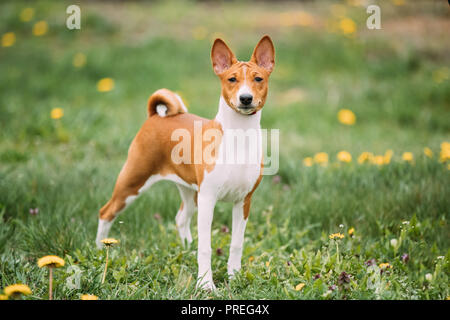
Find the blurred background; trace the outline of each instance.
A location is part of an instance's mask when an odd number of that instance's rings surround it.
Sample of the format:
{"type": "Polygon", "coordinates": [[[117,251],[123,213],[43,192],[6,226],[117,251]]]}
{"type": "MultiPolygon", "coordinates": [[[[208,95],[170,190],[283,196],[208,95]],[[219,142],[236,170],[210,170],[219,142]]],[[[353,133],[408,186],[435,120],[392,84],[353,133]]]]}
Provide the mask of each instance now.
{"type": "MultiPolygon", "coordinates": [[[[279,215],[272,223],[289,227],[262,247],[265,251],[286,244],[287,251],[323,237],[342,223],[375,240],[398,229],[398,225],[416,215],[426,229],[417,238],[436,250],[422,250],[416,254],[426,256],[422,262],[431,264],[436,254],[448,251],[449,177],[448,165],[450,132],[450,39],[450,13],[447,1],[380,0],[312,1],[76,1],[81,9],[81,30],[68,30],[66,9],[73,1],[4,1],[0,3],[0,210],[4,222],[0,229],[0,252],[9,253],[19,249],[27,255],[70,252],[84,243],[93,243],[98,211],[111,194],[115,179],[125,159],[130,142],[145,120],[147,98],[157,89],[165,87],[180,93],[191,113],[212,119],[216,115],[221,87],[211,67],[210,52],[213,39],[223,38],[241,60],[248,60],[255,45],[264,34],[270,35],[276,47],[276,64],[270,80],[269,96],[262,115],[262,128],[280,129],[280,170],[276,177],[265,177],[255,195],[247,233],[250,243],[260,241],[254,228],[265,224],[267,211],[279,215]],[[377,4],[381,10],[381,30],[369,30],[366,26],[368,4],[377,4]]],[[[173,221],[180,202],[175,186],[162,183],[130,208],[120,227],[122,245],[146,249],[147,230],[141,224],[157,229],[158,221],[141,219],[149,212],[157,213],[173,232],[172,241],[176,241],[173,221]]],[[[218,215],[214,228],[230,222],[229,215],[218,215]]],[[[230,208],[220,204],[217,212],[228,212],[230,208]]],[[[269,227],[260,234],[274,234],[269,227]]]]}

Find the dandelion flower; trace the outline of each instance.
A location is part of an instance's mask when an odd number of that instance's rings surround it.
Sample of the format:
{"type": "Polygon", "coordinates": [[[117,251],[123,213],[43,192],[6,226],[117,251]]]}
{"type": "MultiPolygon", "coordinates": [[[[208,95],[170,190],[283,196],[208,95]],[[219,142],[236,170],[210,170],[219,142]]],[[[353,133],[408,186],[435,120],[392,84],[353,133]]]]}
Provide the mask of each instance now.
{"type": "Polygon", "coordinates": [[[346,151],[340,151],[337,155],[337,159],[342,162],[346,162],[348,163],[352,161],[352,157],[350,153],[346,151]]]}
{"type": "Polygon", "coordinates": [[[432,281],[433,277],[431,273],[427,273],[425,276],[425,279],[430,282],[432,281]]]}
{"type": "Polygon", "coordinates": [[[355,115],[351,110],[347,109],[340,109],[337,115],[339,122],[345,125],[351,125],[355,124],[356,120],[356,116],[355,115]]]}
{"type": "Polygon", "coordinates": [[[450,160],[450,142],[444,142],[442,143],[441,144],[440,158],[439,161],[441,162],[445,162],[449,160],[450,160]]]}
{"type": "Polygon", "coordinates": [[[52,300],[53,282],[53,268],[63,267],[65,263],[63,259],[57,256],[51,255],[47,256],[45,256],[39,259],[37,263],[40,268],[44,267],[48,267],[49,271],[49,300],[52,300]]]}
{"type": "Polygon", "coordinates": [[[352,19],[348,18],[342,18],[339,23],[339,27],[343,34],[348,35],[353,34],[356,30],[356,25],[354,21],[352,19]]]}
{"type": "Polygon", "coordinates": [[[383,164],[389,164],[391,160],[393,155],[393,152],[390,148],[389,150],[387,150],[383,156],[383,164]]]}
{"type": "Polygon", "coordinates": [[[20,20],[23,22],[28,22],[33,18],[35,10],[33,8],[27,7],[22,10],[20,14],[20,20]]]}
{"type": "Polygon", "coordinates": [[[97,82],[97,90],[100,92],[107,92],[111,91],[114,87],[114,80],[111,78],[103,78],[97,82]]]}
{"type": "Polygon", "coordinates": [[[80,299],[83,300],[98,300],[98,297],[94,295],[88,294],[83,294],[80,299]]]}
{"type": "Polygon", "coordinates": [[[79,68],[83,67],[86,63],[86,55],[83,53],[76,53],[74,57],[72,63],[74,67],[79,68]]]}
{"type": "Polygon", "coordinates": [[[311,157],[307,157],[303,159],[303,164],[307,167],[311,167],[313,164],[313,158],[311,157]]]}
{"type": "Polygon", "coordinates": [[[59,119],[63,117],[64,115],[64,110],[61,108],[53,108],[51,111],[50,115],[52,119],[59,119]]]}
{"type": "Polygon", "coordinates": [[[358,160],[357,160],[359,164],[362,164],[367,162],[371,162],[373,157],[373,154],[369,152],[363,152],[358,158],[358,160]]]}
{"type": "Polygon", "coordinates": [[[372,163],[376,165],[383,165],[384,163],[384,156],[382,155],[377,155],[372,158],[372,163]]]}
{"type": "Polygon", "coordinates": [[[348,235],[351,237],[353,237],[355,230],[353,227],[348,230],[348,235]]]}
{"type": "Polygon", "coordinates": [[[108,264],[109,252],[109,248],[115,244],[119,243],[119,241],[113,238],[106,238],[101,240],[101,242],[105,245],[106,249],[106,258],[104,271],[101,283],[103,284],[105,280],[106,276],[107,268],[108,264]]]}
{"type": "Polygon", "coordinates": [[[48,23],[45,21],[39,21],[35,23],[33,27],[32,32],[34,36],[42,36],[46,34],[48,30],[48,23]]]}
{"type": "Polygon", "coordinates": [[[405,0],[392,0],[393,4],[397,6],[401,6],[405,5],[405,0]]]}
{"type": "Polygon", "coordinates": [[[119,242],[120,241],[113,238],[106,238],[100,241],[104,244],[106,245],[104,246],[111,246],[115,244],[118,244],[119,242]]]}
{"type": "Polygon", "coordinates": [[[45,266],[60,267],[64,266],[65,262],[63,259],[57,256],[51,255],[47,256],[45,256],[39,259],[38,262],[38,266],[41,268],[45,266]]]}
{"type": "Polygon", "coordinates": [[[333,233],[335,234],[330,234],[329,237],[331,239],[339,238],[340,239],[344,238],[344,235],[340,233],[333,233]]]}
{"type": "Polygon", "coordinates": [[[328,154],[324,152],[319,152],[314,155],[314,162],[323,165],[327,165],[328,161],[328,154]]]}
{"type": "Polygon", "coordinates": [[[304,283],[299,283],[295,288],[296,291],[298,291],[302,290],[305,285],[304,283]]]}
{"type": "Polygon", "coordinates": [[[15,297],[20,295],[21,294],[26,295],[30,295],[32,292],[30,288],[27,285],[23,284],[13,284],[15,285],[11,285],[4,288],[4,293],[8,296],[10,296],[15,297]]]}
{"type": "Polygon", "coordinates": [[[427,147],[426,146],[423,150],[424,154],[428,157],[431,158],[433,157],[433,153],[431,149],[427,147]]]}
{"type": "Polygon", "coordinates": [[[380,265],[379,263],[379,268],[382,269],[388,269],[393,267],[388,263],[381,263],[380,265]]]}
{"type": "Polygon", "coordinates": [[[3,35],[1,40],[2,44],[2,47],[9,47],[13,46],[16,40],[16,36],[14,32],[8,32],[4,34],[3,35]]]}
{"type": "Polygon", "coordinates": [[[405,161],[412,162],[414,158],[412,153],[410,152],[404,152],[402,155],[402,159],[405,161]]]}
{"type": "Polygon", "coordinates": [[[0,294],[0,300],[8,300],[8,295],[4,294],[0,294]]]}

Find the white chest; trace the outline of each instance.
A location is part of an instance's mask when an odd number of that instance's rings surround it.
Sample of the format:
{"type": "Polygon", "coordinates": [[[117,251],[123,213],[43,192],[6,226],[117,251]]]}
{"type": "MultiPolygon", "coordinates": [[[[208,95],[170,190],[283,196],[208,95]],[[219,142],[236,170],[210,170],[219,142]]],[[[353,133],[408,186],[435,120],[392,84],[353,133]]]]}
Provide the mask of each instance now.
{"type": "Polygon", "coordinates": [[[262,142],[261,131],[259,122],[260,118],[260,112],[252,116],[238,114],[226,105],[224,105],[222,99],[219,108],[219,112],[216,118],[222,125],[223,137],[219,149],[217,161],[212,171],[205,173],[204,179],[200,188],[202,192],[208,192],[215,196],[217,200],[235,202],[243,200],[248,193],[252,190],[260,175],[261,171],[262,149],[262,142]]]}

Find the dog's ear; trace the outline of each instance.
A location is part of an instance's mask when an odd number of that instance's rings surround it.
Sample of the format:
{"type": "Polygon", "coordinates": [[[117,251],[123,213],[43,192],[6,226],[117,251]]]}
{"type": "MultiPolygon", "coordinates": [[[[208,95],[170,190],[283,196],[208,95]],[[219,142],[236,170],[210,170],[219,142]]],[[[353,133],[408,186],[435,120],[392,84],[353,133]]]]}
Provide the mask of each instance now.
{"type": "Polygon", "coordinates": [[[258,43],[255,48],[250,61],[254,62],[254,63],[270,72],[272,72],[274,66],[275,60],[275,51],[273,43],[271,39],[268,35],[265,35],[258,43]]]}
{"type": "Polygon", "coordinates": [[[211,53],[211,58],[213,66],[214,72],[218,75],[230,68],[232,64],[236,63],[237,61],[236,57],[223,40],[218,38],[214,42],[211,53]]]}

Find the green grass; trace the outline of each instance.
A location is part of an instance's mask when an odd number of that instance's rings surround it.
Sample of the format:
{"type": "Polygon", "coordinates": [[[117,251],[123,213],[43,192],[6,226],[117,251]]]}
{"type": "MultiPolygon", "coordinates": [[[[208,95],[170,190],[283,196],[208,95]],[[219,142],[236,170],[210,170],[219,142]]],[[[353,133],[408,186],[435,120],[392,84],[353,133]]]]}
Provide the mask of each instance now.
{"type": "Polygon", "coordinates": [[[48,299],[47,271],[37,268],[36,260],[43,255],[55,254],[65,258],[66,266],[55,271],[54,299],[77,299],[85,292],[107,299],[442,299],[449,297],[449,241],[450,171],[445,163],[438,162],[441,142],[450,140],[450,84],[448,78],[448,37],[433,29],[430,34],[415,34],[401,23],[410,16],[419,22],[431,18],[441,24],[447,17],[437,8],[425,2],[417,6],[394,7],[389,3],[383,4],[383,31],[365,30],[365,8],[345,6],[346,14],[355,21],[358,29],[354,38],[326,30],[326,21],[334,21],[330,3],[280,4],[223,3],[219,4],[181,2],[171,6],[163,3],[82,3],[82,31],[70,31],[65,28],[64,14],[67,3],[37,1],[35,16],[29,23],[17,19],[26,2],[12,1],[0,4],[0,34],[13,31],[17,42],[11,47],[0,47],[0,288],[15,283],[27,283],[34,292],[28,299],[48,299]],[[210,52],[212,33],[221,33],[240,59],[248,59],[261,34],[271,34],[278,54],[262,119],[262,127],[280,129],[280,183],[266,175],[254,195],[245,237],[242,272],[230,283],[225,273],[231,233],[220,231],[223,225],[231,227],[231,206],[220,202],[216,208],[212,234],[212,266],[217,293],[195,291],[197,234],[195,222],[192,226],[194,241],[190,249],[182,248],[174,223],[180,200],[176,187],[166,181],[155,185],[118,218],[110,234],[122,242],[110,251],[110,263],[105,284],[100,285],[106,252],[97,250],[94,243],[99,208],[108,200],[130,143],[146,117],[146,98],[161,86],[180,92],[192,113],[211,118],[216,114],[221,86],[211,69],[210,52]],[[314,15],[318,25],[288,27],[264,18],[299,9],[314,15]],[[366,150],[380,155],[390,148],[395,152],[391,163],[381,166],[357,163],[358,154],[366,150]],[[321,151],[329,153],[330,165],[304,167],[301,160],[321,151]],[[358,117],[354,126],[345,126],[337,121],[337,111],[350,108],[358,117]],[[99,78],[112,77],[116,83],[113,91],[102,94],[95,89],[99,78]],[[49,33],[39,38],[31,34],[32,25],[41,19],[49,22],[49,33]],[[347,149],[354,158],[350,164],[337,163],[336,152],[347,149]],[[87,64],[76,69],[71,62],[77,52],[86,54],[87,64]],[[50,110],[63,107],[65,116],[58,120],[50,119],[50,110]],[[251,6],[256,11],[248,21],[237,17],[251,6]],[[192,30],[206,28],[206,38],[193,39],[192,30]],[[414,153],[414,163],[402,162],[401,155],[407,151],[414,153]],[[327,236],[338,231],[346,235],[336,243],[327,236]],[[433,149],[433,159],[423,155],[424,146],[433,149]],[[378,264],[387,262],[393,267],[381,273],[378,264]],[[436,72],[447,72],[447,79],[436,81],[436,72]],[[29,208],[40,208],[37,216],[30,215],[29,208]],[[342,271],[351,276],[348,283],[343,280],[342,271]],[[306,284],[299,292],[294,289],[300,283],[306,284]],[[397,248],[391,245],[391,239],[397,239],[397,248]],[[365,263],[376,258],[374,267],[365,263]],[[354,227],[354,238],[346,233],[354,227]]]}

